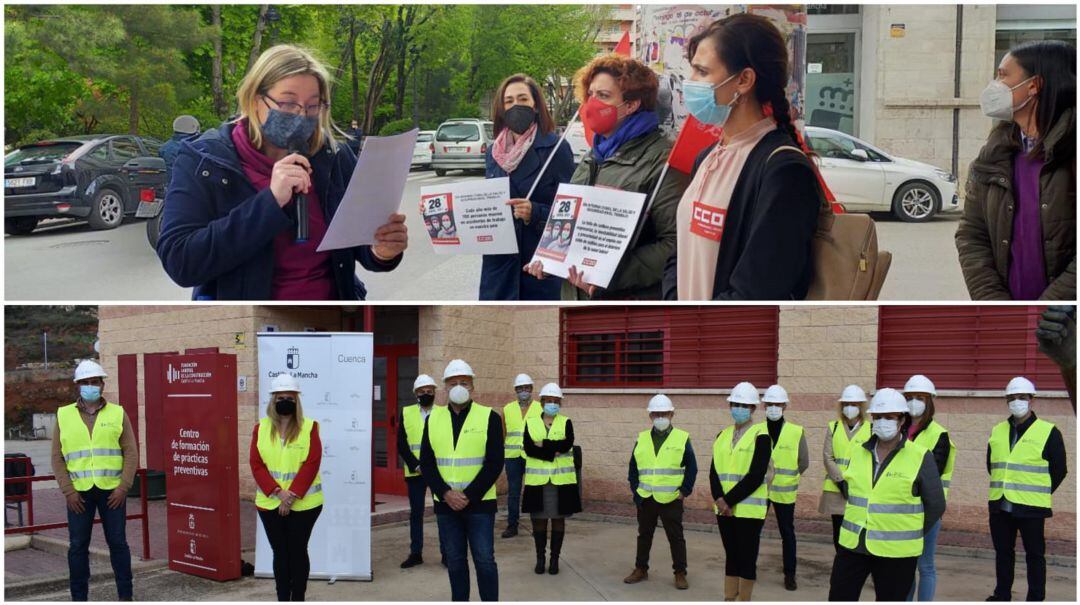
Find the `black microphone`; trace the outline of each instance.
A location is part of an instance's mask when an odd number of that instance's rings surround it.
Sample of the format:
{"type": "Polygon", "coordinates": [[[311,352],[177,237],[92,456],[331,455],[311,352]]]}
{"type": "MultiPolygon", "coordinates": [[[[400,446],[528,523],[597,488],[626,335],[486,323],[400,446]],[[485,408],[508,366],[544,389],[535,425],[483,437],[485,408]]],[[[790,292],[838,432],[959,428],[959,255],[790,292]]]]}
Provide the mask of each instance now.
{"type": "MultiPolygon", "coordinates": [[[[297,229],[294,243],[300,244],[308,242],[309,230],[309,220],[307,198],[303,193],[294,193],[293,201],[295,207],[297,223],[297,229]]],[[[299,149],[290,149],[288,153],[304,155],[299,149]]]]}

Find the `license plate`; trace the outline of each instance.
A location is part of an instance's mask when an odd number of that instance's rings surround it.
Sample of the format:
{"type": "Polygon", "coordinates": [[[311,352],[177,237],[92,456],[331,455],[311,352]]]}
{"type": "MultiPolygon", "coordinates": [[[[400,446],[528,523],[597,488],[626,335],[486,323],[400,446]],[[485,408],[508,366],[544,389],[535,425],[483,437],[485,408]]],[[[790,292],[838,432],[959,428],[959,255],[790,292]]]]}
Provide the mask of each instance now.
{"type": "Polygon", "coordinates": [[[136,212],[136,218],[152,218],[157,216],[163,203],[163,200],[159,200],[151,202],[142,201],[138,206],[136,212]]]}
{"type": "Polygon", "coordinates": [[[24,178],[5,178],[5,188],[11,188],[32,187],[35,183],[35,177],[26,177],[24,178]]]}

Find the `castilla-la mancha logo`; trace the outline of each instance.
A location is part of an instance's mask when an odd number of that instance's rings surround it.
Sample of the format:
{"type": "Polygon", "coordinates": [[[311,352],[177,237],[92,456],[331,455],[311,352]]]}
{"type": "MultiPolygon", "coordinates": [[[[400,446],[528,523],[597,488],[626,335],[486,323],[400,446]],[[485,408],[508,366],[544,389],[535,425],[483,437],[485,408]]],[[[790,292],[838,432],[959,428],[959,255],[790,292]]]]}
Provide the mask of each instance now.
{"type": "Polygon", "coordinates": [[[290,347],[287,351],[286,365],[288,369],[298,369],[300,364],[299,361],[299,349],[296,347],[290,347]]]}

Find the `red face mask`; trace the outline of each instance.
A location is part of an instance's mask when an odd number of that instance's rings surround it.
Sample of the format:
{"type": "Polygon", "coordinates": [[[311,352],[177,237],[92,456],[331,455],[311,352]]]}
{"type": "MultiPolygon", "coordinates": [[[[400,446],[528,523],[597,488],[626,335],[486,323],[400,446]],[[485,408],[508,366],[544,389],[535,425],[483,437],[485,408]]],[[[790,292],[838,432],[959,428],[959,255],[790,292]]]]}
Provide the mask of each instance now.
{"type": "Polygon", "coordinates": [[[619,118],[617,109],[618,105],[607,104],[596,97],[592,95],[583,106],[582,117],[584,123],[588,128],[594,132],[605,136],[615,128],[619,118]]]}

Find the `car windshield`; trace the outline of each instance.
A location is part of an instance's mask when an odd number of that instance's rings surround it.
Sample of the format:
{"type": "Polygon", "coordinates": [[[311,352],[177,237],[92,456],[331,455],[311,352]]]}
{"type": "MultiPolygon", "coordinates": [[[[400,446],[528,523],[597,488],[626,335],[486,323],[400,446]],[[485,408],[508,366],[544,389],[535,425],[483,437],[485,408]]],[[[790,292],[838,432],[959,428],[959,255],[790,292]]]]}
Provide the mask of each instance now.
{"type": "Polygon", "coordinates": [[[46,163],[60,161],[80,147],[83,143],[73,142],[58,142],[52,143],[37,144],[21,148],[16,150],[5,157],[5,167],[21,164],[46,163]]]}
{"type": "Polygon", "coordinates": [[[433,137],[431,133],[420,133],[417,138],[417,142],[428,142],[432,141],[433,137]]]}
{"type": "Polygon", "coordinates": [[[479,141],[480,132],[476,124],[468,123],[449,123],[441,126],[437,132],[436,139],[440,141],[456,142],[479,141]]]}

